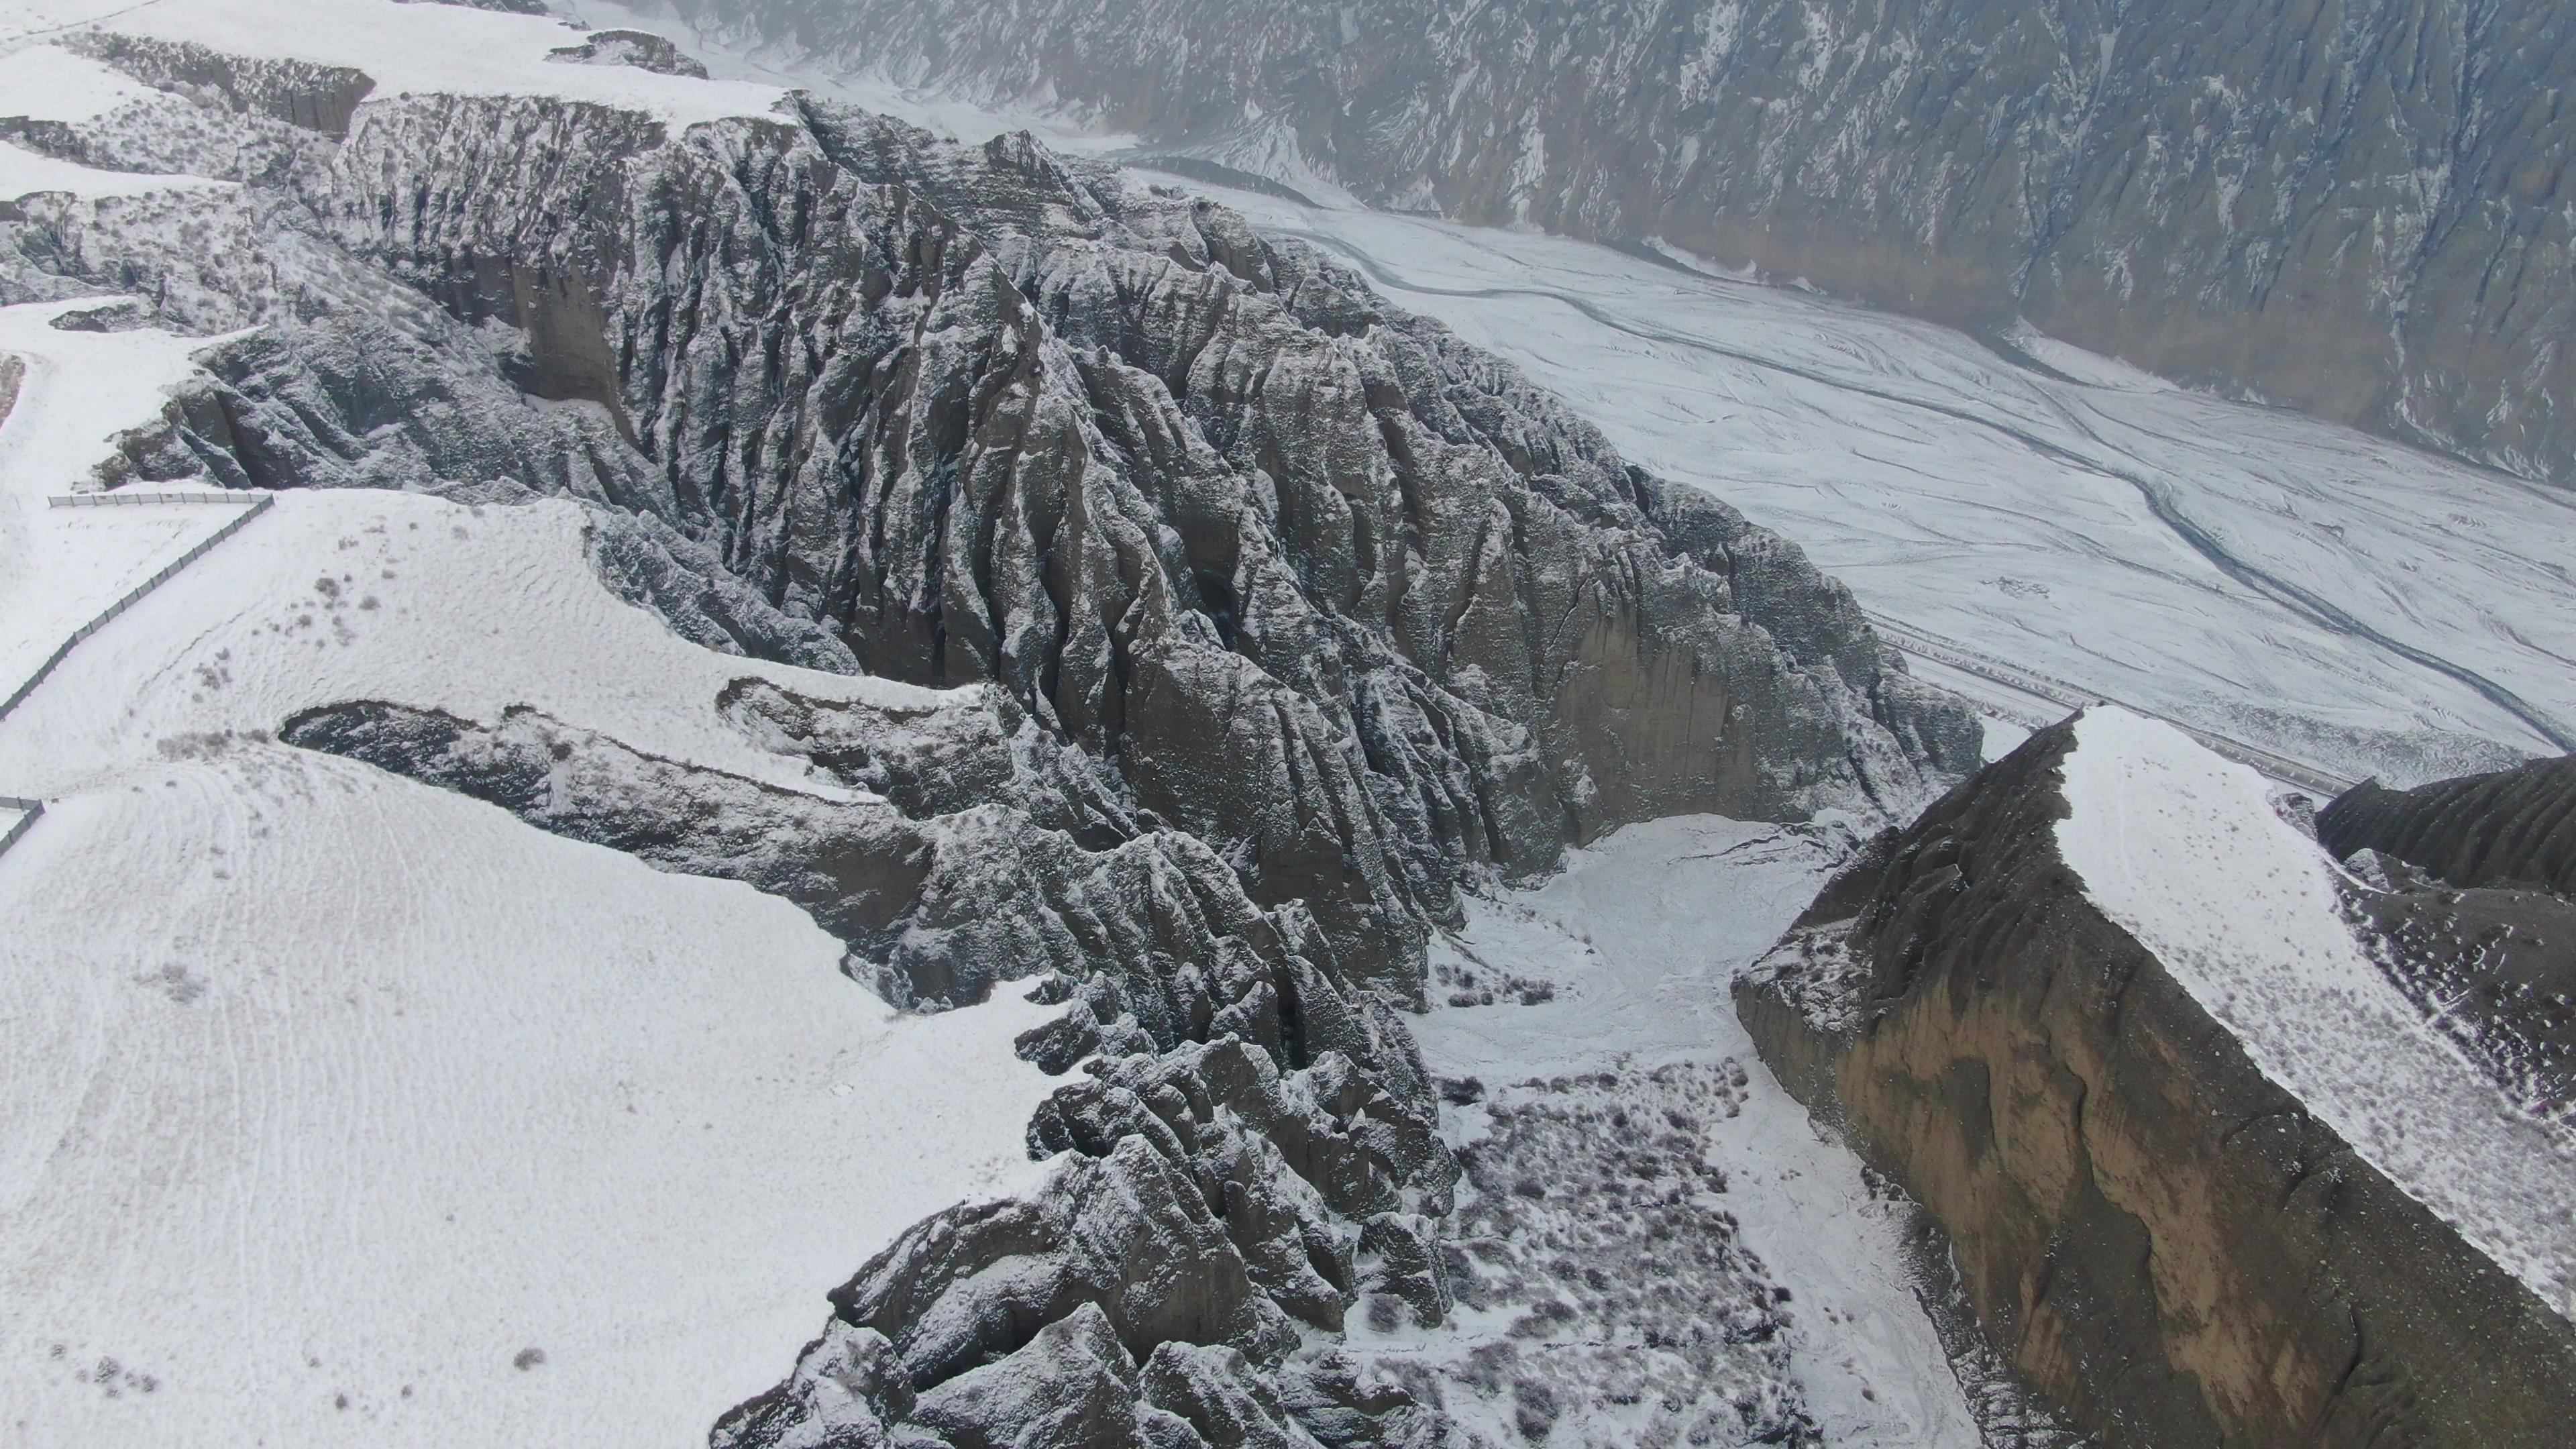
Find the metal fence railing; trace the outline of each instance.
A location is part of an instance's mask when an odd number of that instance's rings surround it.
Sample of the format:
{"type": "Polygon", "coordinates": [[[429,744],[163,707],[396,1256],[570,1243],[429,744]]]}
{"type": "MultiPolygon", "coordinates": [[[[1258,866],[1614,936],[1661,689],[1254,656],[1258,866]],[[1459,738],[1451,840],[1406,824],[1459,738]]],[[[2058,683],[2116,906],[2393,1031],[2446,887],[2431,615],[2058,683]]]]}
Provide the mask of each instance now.
{"type": "Polygon", "coordinates": [[[109,507],[166,504],[238,504],[249,498],[265,500],[270,494],[222,490],[198,490],[182,492],[143,492],[121,490],[112,492],[95,492],[47,496],[49,507],[109,507]]]}
{"type": "Polygon", "coordinates": [[[0,796],[0,808],[15,809],[23,812],[18,820],[4,831],[0,831],[0,854],[4,854],[19,841],[46,811],[42,801],[15,797],[0,796]]]}
{"type": "MultiPolygon", "coordinates": [[[[103,612],[82,626],[51,653],[45,661],[4,700],[0,700],[0,719],[13,712],[63,661],[75,646],[95,633],[171,577],[274,505],[274,496],[262,494],[242,514],[228,522],[110,605],[103,612]]],[[[217,501],[239,501],[216,495],[169,495],[192,500],[202,496],[217,501]]],[[[110,498],[116,495],[75,495],[86,498],[110,498]]]]}

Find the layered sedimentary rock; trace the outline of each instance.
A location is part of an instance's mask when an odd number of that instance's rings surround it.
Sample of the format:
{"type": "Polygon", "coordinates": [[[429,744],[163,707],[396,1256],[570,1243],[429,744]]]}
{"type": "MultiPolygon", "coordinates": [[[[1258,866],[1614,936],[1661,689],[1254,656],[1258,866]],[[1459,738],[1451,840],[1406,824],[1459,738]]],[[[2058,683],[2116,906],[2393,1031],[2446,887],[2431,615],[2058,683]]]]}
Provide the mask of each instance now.
{"type": "MultiPolygon", "coordinates": [[[[97,52],[191,93],[26,139],[91,163],[206,169],[246,184],[194,199],[115,207],[66,198],[0,227],[10,299],[107,284],[141,292],[162,322],[236,330],[156,426],[124,438],[104,477],[264,487],[409,487],[484,506],[563,494],[591,508],[590,556],[607,585],[710,649],[952,688],[934,708],[857,705],[746,677],[703,705],[818,784],[799,791],[652,754],[522,708],[471,720],[408,701],[354,700],[279,722],[285,737],[478,797],[540,827],[793,900],[848,946],[847,970],[915,1008],[965,1005],[1031,975],[1065,1012],[1018,1046],[1066,1082],[1030,1125],[1030,1152],[1058,1165],[1036,1194],[936,1215],[857,1270],[793,1372],[718,1428],[732,1444],[1431,1444],[1451,1436],[1436,1406],[1331,1343],[1349,1310],[1436,1322],[1453,1303],[1441,1238],[1457,1174],[1401,1014],[1422,991],[1422,943],[1473,880],[1546,871],[1566,843],[1663,811],[1904,810],[1975,759],[1974,719],[1909,679],[1838,585],[1723,505],[1630,468],[1551,398],[1301,247],[1257,237],[1227,211],[1061,160],[1021,137],[959,148],[875,117],[811,104],[678,132],[642,114],[552,101],[410,95],[339,108],[340,77],[111,44],[97,52]]],[[[1764,1432],[1807,1433],[1786,1390],[1750,1399],[1764,1432]]]]}
{"type": "Polygon", "coordinates": [[[1005,99],[1062,102],[1109,127],[1220,159],[1313,169],[1374,202],[1614,240],[1658,235],[1709,258],[1980,328],[2026,318],[2046,332],[2179,378],[2228,386],[2545,477],[2576,477],[2571,363],[2557,342],[2576,312],[2567,175],[2576,129],[2559,97],[2576,77],[2576,16],[2563,7],[2438,0],[2106,6],[2071,0],[1629,0],[1602,4],[1120,0],[1116,3],[846,0],[678,0],[697,25],[849,68],[1005,99]]]}
{"type": "Polygon", "coordinates": [[[2344,1141],[2318,1110],[2270,1078],[2167,963],[2109,916],[2062,853],[2059,826],[2071,810],[2061,774],[2077,740],[2072,726],[2047,730],[1943,799],[1911,826],[1881,836],[1737,989],[1738,1006],[1780,1078],[1922,1202],[1949,1237],[1969,1298],[1997,1352],[2109,1444],[2538,1445],[2559,1443],[2576,1404],[2576,1328],[2344,1141]]]}

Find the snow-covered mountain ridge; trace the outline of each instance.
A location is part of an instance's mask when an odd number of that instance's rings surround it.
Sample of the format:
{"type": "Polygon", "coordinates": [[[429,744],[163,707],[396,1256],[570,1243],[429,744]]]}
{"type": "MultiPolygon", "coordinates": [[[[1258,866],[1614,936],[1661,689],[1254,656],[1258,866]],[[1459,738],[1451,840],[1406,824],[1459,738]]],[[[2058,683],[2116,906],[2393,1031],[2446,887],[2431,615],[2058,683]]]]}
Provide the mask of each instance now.
{"type": "Polygon", "coordinates": [[[2217,384],[2564,483],[2576,465],[2570,362],[2559,345],[2576,303],[2564,266],[2576,218],[2564,190],[2576,125],[2555,98],[2576,78],[2576,21],[2563,6],[2411,0],[2296,6],[2253,0],[2187,6],[2047,0],[1625,0],[1601,4],[1122,0],[1117,3],[843,0],[678,1],[696,24],[806,61],[1071,112],[1159,145],[1306,185],[1336,184],[1373,203],[1619,241],[1658,237],[1713,261],[2000,333],[2016,320],[2171,377],[2217,384]]]}
{"type": "MultiPolygon", "coordinates": [[[[2507,1045],[2533,1032],[2564,1062],[2564,1017],[2520,990],[2564,985],[2565,965],[2534,983],[2507,963],[2487,990],[2425,992],[2407,970],[2410,952],[2456,971],[2494,955],[2463,940],[2495,920],[2495,903],[2349,875],[2274,804],[2261,781],[2160,724],[2104,709],[2041,732],[1903,828],[1884,833],[1823,891],[1779,947],[1734,984],[1747,1026],[1783,1082],[1923,1203],[1946,1234],[1991,1343],[2084,1429],[2119,1443],[2552,1445],[2563,1439],[2576,1356],[2576,1141],[2564,1122],[2564,1095],[2538,1102],[2507,1045]]],[[[2548,915],[2506,902],[2506,926],[2557,928],[2570,918],[2563,901],[2548,915]]]]}

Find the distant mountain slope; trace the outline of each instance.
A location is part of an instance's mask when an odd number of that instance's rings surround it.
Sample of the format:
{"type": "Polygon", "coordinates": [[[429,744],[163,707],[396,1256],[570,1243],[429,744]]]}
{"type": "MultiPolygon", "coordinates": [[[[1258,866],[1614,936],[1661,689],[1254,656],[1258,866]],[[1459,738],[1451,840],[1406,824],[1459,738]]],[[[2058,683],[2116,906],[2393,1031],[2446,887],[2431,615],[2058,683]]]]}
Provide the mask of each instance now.
{"type": "Polygon", "coordinates": [[[2048,333],[2175,377],[2234,389],[2546,478],[2576,470],[2575,372],[2558,342],[2576,315],[2566,174],[2576,131],[2562,97],[2576,74],[2576,10],[2475,0],[2218,0],[2196,5],[2109,0],[1611,0],[1607,3],[1175,0],[675,0],[702,27],[925,84],[1072,106],[1109,126],[1239,159],[1288,151],[1372,202],[1616,240],[1658,235],[1702,255],[1974,328],[2001,328],[2020,315],[2048,333]]]}

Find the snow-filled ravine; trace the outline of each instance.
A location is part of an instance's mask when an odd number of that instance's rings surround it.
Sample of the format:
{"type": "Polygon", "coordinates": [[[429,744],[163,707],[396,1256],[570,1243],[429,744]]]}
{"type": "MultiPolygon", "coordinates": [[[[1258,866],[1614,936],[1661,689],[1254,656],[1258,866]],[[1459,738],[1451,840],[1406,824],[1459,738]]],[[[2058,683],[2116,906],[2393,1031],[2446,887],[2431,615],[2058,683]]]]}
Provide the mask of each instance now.
{"type": "Polygon", "coordinates": [[[2062,772],[2071,815],[2057,826],[2058,847],[2096,905],[2147,948],[2244,1047],[2251,1060],[2369,1161],[2561,1313],[2576,1318],[2576,1141],[2562,1125],[2527,1114],[2433,1027],[2370,957],[2347,923],[2333,865],[2314,841],[2279,817],[2258,774],[2208,753],[2167,724],[2108,707],[2086,713],[2062,772]]]}
{"type": "MultiPolygon", "coordinates": [[[[2305,764],[2329,777],[2412,783],[2576,747],[2576,491],[2508,477],[2289,412],[2197,393],[2025,330],[1984,338],[1778,286],[1719,276],[1643,244],[1628,250],[1353,206],[1283,138],[1266,132],[1182,149],[1295,188],[1314,204],[1187,176],[1138,176],[1212,194],[1274,232],[1306,238],[1359,267],[1393,302],[1441,319],[1568,399],[1636,463],[1708,489],[1799,543],[1879,616],[2066,686],[2059,694],[2104,698],[2305,764]]],[[[1056,147],[1155,164],[1132,136],[1085,133],[1079,121],[828,71],[789,54],[734,55],[699,41],[680,20],[598,0],[571,0],[580,15],[672,35],[724,76],[811,88],[968,139],[1025,126],[1056,147]]],[[[2063,706],[1933,663],[1925,672],[2013,715],[2060,717],[2063,706]]]]}
{"type": "MultiPolygon", "coordinates": [[[[1524,1179],[1502,1204],[1480,1204],[1470,1180],[1458,1230],[1474,1256],[1495,1233],[1531,1240],[1516,1246],[1561,1272],[1587,1251],[1611,1279],[1642,1274],[1695,1324],[1721,1312],[1731,1281],[1699,1281],[1710,1267],[1674,1250],[1614,1185],[1677,1126],[1720,1187],[1703,1205],[1730,1218],[1753,1275],[1786,1290],[1788,1366],[1828,1443],[1859,1446],[1972,1446],[1980,1440],[1958,1378],[1926,1313],[1904,1239],[1911,1209],[1868,1179],[1849,1150],[1824,1136],[1766,1070],[1732,1009],[1731,980],[1794,920],[1853,843],[1846,825],[1772,826],[1701,816],[1637,824],[1569,855],[1563,873],[1540,887],[1470,901],[1467,930],[1433,945],[1432,1012],[1413,1023],[1428,1066],[1453,1085],[1445,1126],[1464,1151],[1519,1155],[1493,1167],[1524,1179]],[[1617,1114],[1606,1128],[1548,1132],[1589,1108],[1617,1114]],[[1584,1246],[1570,1212],[1599,1224],[1604,1241],[1584,1246]]],[[[1637,1442],[1674,1429],[1674,1383],[1657,1375],[1656,1359],[1690,1331],[1660,1334],[1654,1295],[1624,1323],[1581,1325],[1536,1342],[1510,1328],[1526,1304],[1460,1313],[1442,1329],[1353,1327],[1356,1348],[1443,1372],[1448,1411],[1505,1443],[1518,1406],[1509,1394],[1477,1391],[1495,1354],[1595,1387],[1589,1412],[1622,1417],[1557,1425],[1566,1442],[1637,1442]],[[1628,1408],[1598,1390],[1607,1383],[1629,1389],[1628,1408]]]]}

